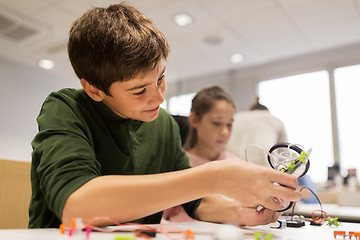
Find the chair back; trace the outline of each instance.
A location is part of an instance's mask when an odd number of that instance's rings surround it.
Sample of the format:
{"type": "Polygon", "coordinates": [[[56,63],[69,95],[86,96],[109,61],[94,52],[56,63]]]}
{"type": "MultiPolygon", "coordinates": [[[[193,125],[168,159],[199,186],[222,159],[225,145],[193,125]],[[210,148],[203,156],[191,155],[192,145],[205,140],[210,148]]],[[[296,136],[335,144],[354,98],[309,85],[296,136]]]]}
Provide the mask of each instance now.
{"type": "Polygon", "coordinates": [[[27,228],[28,224],[29,217],[28,210],[31,194],[30,171],[30,162],[13,161],[9,160],[4,160],[0,159],[0,229],[27,228]]]}

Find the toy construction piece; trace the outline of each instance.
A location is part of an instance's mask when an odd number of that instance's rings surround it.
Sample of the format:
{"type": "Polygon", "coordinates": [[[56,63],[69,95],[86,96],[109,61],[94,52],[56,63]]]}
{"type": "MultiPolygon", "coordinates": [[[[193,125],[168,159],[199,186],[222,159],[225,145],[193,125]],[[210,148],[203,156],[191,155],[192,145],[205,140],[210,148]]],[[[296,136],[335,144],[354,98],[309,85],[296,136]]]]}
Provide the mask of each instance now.
{"type": "MultiPolygon", "coordinates": [[[[299,145],[287,143],[278,143],[273,146],[269,151],[268,157],[268,161],[271,167],[282,172],[288,173],[298,178],[304,176],[307,172],[310,166],[309,156],[311,152],[310,148],[306,153],[299,145]]],[[[282,207],[277,211],[279,212],[286,211],[292,206],[293,202],[284,201],[282,207]]]]}
{"type": "Polygon", "coordinates": [[[334,238],[337,239],[354,239],[359,240],[360,238],[360,232],[351,231],[350,230],[347,234],[346,231],[334,231],[334,238]],[[353,237],[355,238],[352,238],[353,237]]]}
{"type": "Polygon", "coordinates": [[[333,218],[329,217],[327,217],[326,220],[328,224],[330,227],[332,226],[339,227],[340,225],[340,221],[339,223],[338,217],[333,218]]]}
{"type": "Polygon", "coordinates": [[[297,178],[301,177],[306,174],[310,166],[309,156],[311,152],[311,149],[306,152],[299,146],[295,144],[285,143],[278,143],[272,147],[269,151],[270,155],[268,155],[268,161],[271,167],[277,170],[291,174],[297,177],[297,178]]]}

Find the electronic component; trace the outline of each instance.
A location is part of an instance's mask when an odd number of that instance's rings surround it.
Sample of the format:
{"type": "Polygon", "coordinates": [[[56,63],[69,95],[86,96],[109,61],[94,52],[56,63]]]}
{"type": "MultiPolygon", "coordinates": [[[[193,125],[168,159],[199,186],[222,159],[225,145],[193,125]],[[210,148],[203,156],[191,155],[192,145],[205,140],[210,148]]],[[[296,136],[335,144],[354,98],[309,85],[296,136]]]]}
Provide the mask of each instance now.
{"type": "Polygon", "coordinates": [[[310,221],[310,225],[315,226],[322,226],[322,223],[317,221],[310,221]]]}
{"type": "Polygon", "coordinates": [[[275,222],[270,224],[270,228],[280,229],[285,228],[286,228],[287,225],[286,220],[282,220],[278,219],[277,222],[275,222]]]}
{"type": "Polygon", "coordinates": [[[151,238],[155,238],[156,236],[157,230],[155,229],[143,229],[139,230],[140,229],[136,230],[135,231],[135,235],[138,237],[143,237],[147,238],[147,237],[151,238]]]}
{"type": "Polygon", "coordinates": [[[305,222],[304,221],[296,220],[287,220],[286,223],[287,227],[298,228],[305,226],[305,222]]]}
{"type": "Polygon", "coordinates": [[[320,226],[324,224],[326,220],[326,212],[322,210],[314,210],[312,213],[312,217],[313,218],[309,219],[310,223],[310,225],[316,226],[320,226]],[[320,214],[320,216],[319,217],[315,217],[315,216],[318,211],[320,214]]]}

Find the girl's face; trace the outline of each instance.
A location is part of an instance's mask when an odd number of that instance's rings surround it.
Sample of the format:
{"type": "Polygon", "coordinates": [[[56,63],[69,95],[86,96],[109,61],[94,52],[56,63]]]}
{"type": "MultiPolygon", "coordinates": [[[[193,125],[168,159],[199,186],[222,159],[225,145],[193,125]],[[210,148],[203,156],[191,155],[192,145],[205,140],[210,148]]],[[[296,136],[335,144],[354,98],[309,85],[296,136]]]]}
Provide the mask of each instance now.
{"type": "Polygon", "coordinates": [[[190,114],[194,115],[189,118],[193,127],[197,129],[197,137],[198,137],[196,145],[197,145],[221,152],[224,149],[230,137],[232,129],[233,117],[235,110],[232,104],[229,103],[224,100],[218,100],[214,105],[212,109],[208,112],[200,119],[192,113],[190,114]]]}

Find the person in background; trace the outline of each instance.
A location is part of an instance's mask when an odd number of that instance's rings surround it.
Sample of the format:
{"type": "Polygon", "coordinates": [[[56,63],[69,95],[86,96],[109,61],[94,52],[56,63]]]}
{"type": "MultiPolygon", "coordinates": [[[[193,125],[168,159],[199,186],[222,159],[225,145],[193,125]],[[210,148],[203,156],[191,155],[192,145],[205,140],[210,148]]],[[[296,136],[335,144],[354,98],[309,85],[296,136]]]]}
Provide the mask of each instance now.
{"type": "Polygon", "coordinates": [[[148,18],[135,8],[124,3],[110,5],[108,8],[95,7],[85,13],[73,23],[68,42],[68,53],[72,66],[80,81],[82,89],[62,89],[49,95],[42,105],[37,121],[39,131],[32,141],[31,181],[32,193],[29,209],[29,228],[57,228],[61,223],[70,227],[72,218],[81,218],[85,225],[91,221],[93,225],[102,226],[113,224],[108,218],[119,223],[134,222],[146,224],[159,223],[164,209],[181,204],[191,216],[203,221],[231,223],[237,225],[254,225],[265,224],[276,221],[279,214],[269,209],[277,209],[282,203],[270,198],[274,196],[288,200],[296,200],[300,198],[300,194],[296,189],[298,185],[297,179],[287,174],[263,167],[260,171],[253,164],[230,160],[220,164],[215,161],[194,168],[190,167],[189,160],[182,148],[178,126],[174,119],[164,110],[160,108],[166,89],[165,69],[170,48],[165,37],[148,18]],[[223,201],[213,196],[221,194],[237,200],[237,202],[223,201]],[[255,209],[259,204],[268,208],[259,212],[255,209]],[[254,177],[258,180],[251,184],[247,183],[254,177]],[[277,181],[280,185],[272,184],[277,181]]]}
{"type": "MultiPolygon", "coordinates": [[[[184,146],[186,153],[190,160],[190,166],[195,167],[212,161],[228,159],[240,159],[233,154],[225,150],[225,147],[230,137],[232,129],[233,119],[235,111],[235,104],[230,94],[218,86],[212,86],[203,89],[198,92],[193,99],[188,122],[190,126],[184,146]]],[[[163,221],[177,222],[194,221],[194,219],[188,216],[188,215],[180,205],[166,210],[163,215],[163,221]]]]}
{"type": "MultiPolygon", "coordinates": [[[[267,107],[260,103],[259,97],[256,97],[255,103],[250,106],[249,110],[236,113],[234,116],[233,132],[227,144],[226,149],[242,159],[263,166],[269,166],[267,155],[263,150],[252,145],[257,145],[263,147],[264,150],[269,151],[271,147],[275,144],[283,142],[287,142],[287,132],[283,122],[272,114],[267,107]]],[[[308,187],[316,193],[317,192],[317,188],[308,175],[305,175],[298,179],[299,185],[308,187]]],[[[302,190],[302,197],[301,201],[305,203],[317,203],[316,197],[311,192],[306,189],[302,190]]]]}
{"type": "Polygon", "coordinates": [[[250,145],[254,144],[262,146],[267,152],[274,144],[287,141],[287,135],[285,127],[282,121],[278,118],[271,114],[267,107],[261,104],[260,104],[258,96],[256,102],[250,107],[248,111],[242,111],[235,114],[234,117],[233,132],[226,147],[227,150],[233,153],[242,159],[257,164],[268,167],[267,158],[263,151],[255,147],[251,147],[250,145]]]}

